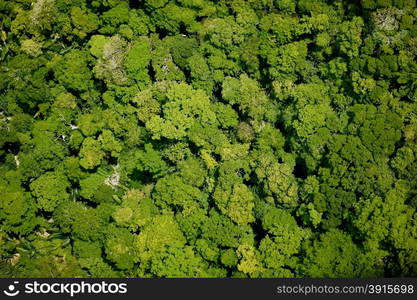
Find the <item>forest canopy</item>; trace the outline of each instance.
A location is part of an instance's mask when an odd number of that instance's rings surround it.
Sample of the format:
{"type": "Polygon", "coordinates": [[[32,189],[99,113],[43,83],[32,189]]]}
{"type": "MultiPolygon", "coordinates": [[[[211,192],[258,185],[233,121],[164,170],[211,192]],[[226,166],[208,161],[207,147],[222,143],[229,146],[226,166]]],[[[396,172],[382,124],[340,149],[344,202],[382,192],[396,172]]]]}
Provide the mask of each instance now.
{"type": "Polygon", "coordinates": [[[0,0],[0,277],[360,277],[417,276],[417,1],[413,0],[13,0],[0,0]]]}

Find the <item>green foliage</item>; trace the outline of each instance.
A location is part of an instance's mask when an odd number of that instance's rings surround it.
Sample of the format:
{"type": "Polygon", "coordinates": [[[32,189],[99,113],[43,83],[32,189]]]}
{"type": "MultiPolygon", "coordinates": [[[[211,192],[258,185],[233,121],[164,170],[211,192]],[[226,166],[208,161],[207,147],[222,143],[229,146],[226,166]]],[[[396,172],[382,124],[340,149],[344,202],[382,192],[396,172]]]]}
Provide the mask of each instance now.
{"type": "Polygon", "coordinates": [[[165,137],[169,139],[180,139],[186,136],[189,129],[193,127],[195,123],[203,125],[213,125],[217,123],[216,117],[211,105],[209,97],[201,90],[193,90],[190,86],[183,83],[175,84],[170,88],[167,91],[166,95],[167,99],[166,103],[162,106],[162,112],[163,116],[156,114],[149,119],[146,123],[146,127],[152,134],[154,139],[160,139],[161,137],[165,137]]]}
{"type": "Polygon", "coordinates": [[[134,258],[133,237],[130,232],[126,229],[120,228],[112,228],[107,234],[107,238],[105,244],[105,250],[106,256],[110,261],[114,262],[117,268],[122,269],[131,269],[134,264],[134,258]]]}
{"type": "Polygon", "coordinates": [[[352,240],[347,234],[335,229],[322,235],[320,239],[307,246],[306,251],[305,270],[307,276],[312,277],[368,277],[381,275],[381,270],[371,264],[375,261],[369,261],[358,246],[354,244],[352,240]]]}
{"type": "Polygon", "coordinates": [[[174,208],[185,215],[191,214],[196,209],[201,206],[203,207],[207,205],[207,195],[195,187],[184,183],[180,176],[173,175],[168,175],[157,181],[152,197],[153,196],[156,205],[157,205],[164,209],[174,208]]]}
{"type": "Polygon", "coordinates": [[[255,220],[252,214],[252,211],[254,207],[254,197],[251,192],[246,185],[242,184],[236,184],[232,186],[218,187],[215,192],[213,196],[217,206],[221,212],[228,216],[234,221],[239,224],[245,224],[254,222],[255,220]]]}
{"type": "Polygon", "coordinates": [[[51,212],[58,206],[60,202],[67,200],[69,196],[67,190],[69,187],[69,183],[65,176],[57,172],[46,172],[30,184],[30,188],[33,195],[36,199],[37,205],[39,209],[51,212]]]}
{"type": "Polygon", "coordinates": [[[155,150],[151,144],[146,144],[144,147],[144,151],[137,151],[135,156],[136,160],[136,167],[138,171],[144,172],[148,172],[156,176],[160,176],[167,172],[168,167],[166,163],[162,158],[159,152],[155,150]]]}
{"type": "Polygon", "coordinates": [[[20,186],[21,176],[15,171],[6,172],[0,182],[0,205],[1,209],[0,216],[3,231],[9,233],[27,234],[39,223],[35,215],[37,210],[37,206],[34,200],[29,193],[23,190],[20,186]]]}
{"type": "Polygon", "coordinates": [[[149,49],[150,45],[147,39],[140,39],[134,42],[126,56],[124,63],[127,72],[129,76],[133,78],[138,82],[144,82],[145,85],[150,82],[147,75],[148,69],[147,69],[150,59],[149,49]]]}
{"type": "Polygon", "coordinates": [[[80,164],[83,168],[90,169],[91,169],[101,164],[101,159],[103,158],[104,154],[101,148],[100,142],[90,137],[87,137],[84,141],[80,151],[80,164]]]}
{"type": "Polygon", "coordinates": [[[247,114],[248,117],[256,120],[264,118],[265,111],[268,107],[268,99],[264,93],[259,87],[259,84],[254,80],[242,74],[239,79],[233,78],[226,78],[223,84],[222,89],[222,97],[232,105],[237,105],[242,113],[247,114]]]}
{"type": "Polygon", "coordinates": [[[55,75],[58,81],[66,88],[70,90],[82,92],[87,91],[91,87],[92,83],[91,79],[92,75],[91,71],[88,67],[90,63],[90,57],[86,51],[76,50],[71,50],[60,58],[56,63],[55,71],[55,75]]]}
{"type": "Polygon", "coordinates": [[[82,38],[86,37],[87,34],[91,32],[96,30],[98,28],[100,21],[96,14],[88,12],[83,12],[81,8],[75,6],[71,8],[71,18],[75,28],[74,29],[74,34],[75,34],[82,38]]]}
{"type": "Polygon", "coordinates": [[[198,0],[75,0],[0,0],[0,277],[176,277],[234,277],[238,278],[317,277],[412,277],[417,275],[417,163],[417,57],[416,0],[393,0],[330,1],[320,0],[238,0],[220,1],[198,0]]]}

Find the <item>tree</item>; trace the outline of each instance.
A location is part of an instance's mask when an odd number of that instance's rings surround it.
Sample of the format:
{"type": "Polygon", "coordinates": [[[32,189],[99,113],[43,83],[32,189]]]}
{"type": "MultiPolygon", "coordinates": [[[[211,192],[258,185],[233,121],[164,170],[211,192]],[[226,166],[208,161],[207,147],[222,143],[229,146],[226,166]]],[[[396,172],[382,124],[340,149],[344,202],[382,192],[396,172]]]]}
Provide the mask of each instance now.
{"type": "Polygon", "coordinates": [[[110,261],[114,262],[119,269],[131,269],[133,266],[135,261],[134,252],[133,242],[134,238],[128,230],[123,228],[111,228],[106,235],[105,248],[106,256],[110,261]]]}
{"type": "Polygon", "coordinates": [[[101,161],[104,156],[104,152],[101,149],[101,147],[100,142],[90,137],[87,137],[84,141],[80,150],[80,157],[81,155],[80,164],[81,166],[86,169],[91,169],[99,165],[100,165],[101,161]]]}
{"type": "Polygon", "coordinates": [[[67,191],[70,185],[67,179],[64,175],[57,172],[47,172],[38,178],[30,184],[30,188],[33,195],[36,199],[37,204],[38,208],[44,210],[48,212],[52,212],[58,206],[60,202],[65,201],[70,197],[67,191]]]}
{"type": "Polygon", "coordinates": [[[63,56],[58,58],[54,72],[57,79],[64,87],[71,91],[86,92],[91,87],[92,83],[92,75],[91,71],[88,67],[91,62],[91,58],[86,51],[76,50],[75,49],[70,51],[63,56]]]}
{"type": "Polygon", "coordinates": [[[242,183],[224,187],[223,186],[219,186],[214,193],[214,197],[216,204],[222,213],[230,217],[234,221],[239,224],[245,224],[254,222],[255,220],[252,214],[252,211],[254,207],[254,197],[248,187],[242,183]]]}
{"type": "Polygon", "coordinates": [[[223,84],[222,89],[222,95],[224,99],[228,101],[232,105],[237,104],[241,112],[247,115],[251,118],[257,120],[262,120],[266,112],[265,110],[268,106],[268,99],[265,94],[260,88],[257,82],[245,75],[241,75],[239,79],[233,78],[226,78],[223,84]]]}
{"type": "Polygon", "coordinates": [[[193,213],[193,211],[200,207],[207,207],[207,195],[195,187],[184,183],[180,176],[174,175],[169,175],[162,178],[156,183],[152,196],[156,204],[162,209],[169,209],[177,212],[181,212],[185,215],[193,213]]]}
{"type": "Polygon", "coordinates": [[[87,12],[83,11],[80,7],[76,7],[74,5],[71,9],[71,18],[75,28],[74,29],[74,34],[75,34],[82,38],[85,38],[87,34],[94,31],[99,27],[100,21],[96,14],[89,12],[87,12]]]}
{"type": "Polygon", "coordinates": [[[19,185],[22,179],[18,171],[9,171],[4,173],[4,175],[0,181],[0,208],[1,206],[0,220],[1,228],[6,232],[11,232],[21,234],[25,234],[32,231],[35,226],[37,226],[39,221],[35,214],[37,210],[34,198],[19,185]]]}
{"type": "Polygon", "coordinates": [[[375,261],[368,261],[366,256],[362,252],[359,247],[354,244],[350,236],[337,229],[333,229],[323,234],[319,240],[315,240],[312,244],[306,246],[306,259],[304,262],[305,267],[303,269],[306,275],[312,277],[338,277],[342,276],[351,277],[365,277],[374,276],[382,272],[374,265],[375,261]]]}
{"type": "Polygon", "coordinates": [[[154,139],[160,139],[162,136],[170,139],[180,139],[186,136],[189,129],[193,127],[194,124],[211,125],[217,123],[216,117],[211,105],[210,100],[202,90],[194,90],[188,85],[182,83],[178,84],[175,84],[167,90],[167,101],[162,107],[162,111],[163,117],[159,115],[152,116],[146,123],[146,127],[152,134],[154,139]]]}
{"type": "Polygon", "coordinates": [[[145,0],[141,1],[119,0],[0,0],[0,277],[84,277],[88,278],[211,277],[253,278],[310,277],[412,277],[416,275],[417,137],[417,40],[415,0],[372,0],[348,1],[304,0],[145,0]]]}
{"type": "Polygon", "coordinates": [[[128,76],[134,79],[138,82],[140,82],[144,85],[148,84],[150,81],[148,74],[148,70],[147,68],[149,64],[151,57],[149,53],[149,49],[150,45],[148,39],[144,38],[141,38],[132,43],[131,47],[127,53],[124,61],[124,65],[126,69],[128,76]]]}

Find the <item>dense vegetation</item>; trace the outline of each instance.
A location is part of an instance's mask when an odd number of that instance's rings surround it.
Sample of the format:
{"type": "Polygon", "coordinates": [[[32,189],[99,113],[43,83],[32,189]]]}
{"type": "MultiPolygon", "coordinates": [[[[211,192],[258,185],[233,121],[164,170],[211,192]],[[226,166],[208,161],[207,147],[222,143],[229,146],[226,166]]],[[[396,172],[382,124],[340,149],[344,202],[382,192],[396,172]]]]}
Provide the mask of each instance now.
{"type": "Polygon", "coordinates": [[[0,276],[27,277],[352,277],[417,276],[417,8],[414,0],[0,0],[0,276]]]}

